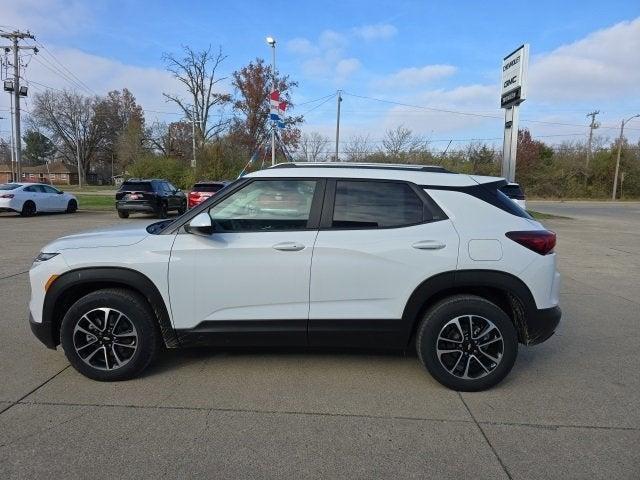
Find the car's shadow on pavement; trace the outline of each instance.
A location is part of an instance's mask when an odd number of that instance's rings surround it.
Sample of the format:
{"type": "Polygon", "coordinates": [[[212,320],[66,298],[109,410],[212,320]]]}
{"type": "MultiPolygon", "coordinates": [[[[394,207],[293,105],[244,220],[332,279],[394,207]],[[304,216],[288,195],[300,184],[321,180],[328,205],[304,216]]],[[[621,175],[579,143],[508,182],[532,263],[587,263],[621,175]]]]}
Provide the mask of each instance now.
{"type": "Polygon", "coordinates": [[[373,357],[396,359],[406,358],[417,362],[417,355],[414,348],[409,348],[405,350],[395,349],[356,349],[321,347],[191,347],[189,348],[164,349],[154,364],[142,373],[140,377],[150,377],[163,374],[204,361],[218,358],[223,359],[235,358],[241,361],[254,357],[267,358],[274,360],[289,361],[303,357],[319,359],[355,360],[373,357]]]}

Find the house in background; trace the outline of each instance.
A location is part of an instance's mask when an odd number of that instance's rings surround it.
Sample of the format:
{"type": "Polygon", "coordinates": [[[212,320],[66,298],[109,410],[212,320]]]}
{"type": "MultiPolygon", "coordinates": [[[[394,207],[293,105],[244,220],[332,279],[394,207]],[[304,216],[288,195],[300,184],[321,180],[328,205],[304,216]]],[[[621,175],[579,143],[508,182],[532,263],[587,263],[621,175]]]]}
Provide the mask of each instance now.
{"type": "MultiPolygon", "coordinates": [[[[62,162],[55,162],[48,165],[26,166],[22,166],[22,177],[19,181],[26,182],[30,182],[45,183],[55,185],[78,185],[78,177],[77,168],[62,162]]],[[[0,164],[0,183],[7,183],[12,181],[11,168],[11,164],[0,164]]],[[[96,173],[87,173],[85,181],[89,184],[96,184],[98,180],[96,173]]]]}

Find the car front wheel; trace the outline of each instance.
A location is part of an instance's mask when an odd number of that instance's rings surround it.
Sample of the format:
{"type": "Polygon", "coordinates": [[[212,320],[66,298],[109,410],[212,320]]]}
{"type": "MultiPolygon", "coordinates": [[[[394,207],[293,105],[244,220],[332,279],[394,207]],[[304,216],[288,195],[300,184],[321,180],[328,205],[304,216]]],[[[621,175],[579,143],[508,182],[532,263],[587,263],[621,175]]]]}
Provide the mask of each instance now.
{"type": "Polygon", "coordinates": [[[92,379],[102,381],[116,381],[130,379],[140,374],[156,357],[161,347],[161,339],[153,312],[143,297],[134,292],[124,289],[103,289],[88,294],[74,303],[64,316],[61,327],[61,343],[66,356],[73,367],[82,374],[92,379]]]}
{"type": "Polygon", "coordinates": [[[74,213],[76,212],[78,208],[77,201],[72,199],[72,200],[69,201],[67,206],[66,213],[74,213]]]}
{"type": "Polygon", "coordinates": [[[518,346],[517,332],[511,320],[502,309],[493,303],[481,297],[473,295],[455,295],[439,302],[427,311],[418,329],[416,340],[416,347],[420,361],[436,380],[447,387],[459,391],[478,391],[490,388],[504,379],[513,367],[517,356],[518,346]]]}
{"type": "Polygon", "coordinates": [[[119,218],[123,218],[124,219],[129,218],[129,212],[124,210],[118,210],[118,214],[119,218]]]}

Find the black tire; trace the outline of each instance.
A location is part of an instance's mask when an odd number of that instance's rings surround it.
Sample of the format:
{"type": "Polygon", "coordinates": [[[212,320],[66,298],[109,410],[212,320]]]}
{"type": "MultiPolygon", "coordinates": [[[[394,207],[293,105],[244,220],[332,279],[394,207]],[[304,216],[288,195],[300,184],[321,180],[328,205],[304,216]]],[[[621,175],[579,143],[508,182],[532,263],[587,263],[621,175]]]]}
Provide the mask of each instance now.
{"type": "Polygon", "coordinates": [[[428,310],[418,328],[416,339],[416,348],[420,361],[436,380],[447,387],[457,391],[481,391],[492,387],[502,381],[511,370],[516,360],[518,349],[517,332],[511,320],[504,311],[493,303],[481,297],[473,295],[454,295],[439,302],[428,310]],[[478,333],[487,332],[474,339],[472,316],[475,321],[478,333]],[[438,354],[438,348],[449,353],[438,354]],[[441,337],[457,339],[449,342],[441,337]],[[491,358],[499,359],[496,364],[491,358]],[[484,350],[492,356],[484,355],[484,350]],[[461,378],[473,377],[477,372],[477,378],[461,378]],[[502,341],[496,339],[500,334],[502,341]],[[469,330],[472,332],[468,341],[469,330]],[[487,351],[482,349],[495,349],[487,351]],[[494,328],[489,328],[492,323],[494,328]],[[490,342],[488,347],[485,342],[490,342]]]}
{"type": "Polygon", "coordinates": [[[66,213],[74,213],[77,211],[78,207],[77,201],[72,199],[68,202],[66,213]]]}
{"type": "Polygon", "coordinates": [[[21,216],[27,217],[35,215],[37,211],[36,206],[36,205],[33,201],[29,200],[27,200],[23,205],[22,209],[20,213],[21,216]]]}
{"type": "Polygon", "coordinates": [[[187,210],[187,206],[186,201],[178,210],[178,215],[183,215],[187,210]]]}
{"type": "Polygon", "coordinates": [[[63,318],[61,328],[61,344],[68,360],[77,371],[89,378],[100,381],[117,381],[129,379],[137,376],[151,364],[161,349],[161,337],[154,312],[142,296],[129,290],[113,288],[94,291],[81,298],[72,305],[63,318]],[[96,313],[103,315],[100,309],[112,309],[106,316],[106,322],[102,323],[99,316],[91,322],[95,328],[87,327],[86,318],[96,313]],[[121,337],[115,332],[116,328],[130,327],[133,333],[121,332],[121,337]],[[77,345],[87,341],[84,352],[88,352],[83,359],[78,351],[83,349],[77,345]],[[96,346],[97,353],[87,361],[93,351],[92,345],[96,346]],[[87,334],[89,329],[96,335],[92,338],[87,334]],[[97,363],[101,361],[106,364],[106,368],[97,363]],[[130,344],[117,343],[116,340],[130,344]],[[123,325],[122,317],[127,323],[123,325]],[[90,365],[91,361],[98,365],[90,365]],[[133,348],[133,354],[128,353],[133,348]]]}
{"type": "Polygon", "coordinates": [[[156,211],[156,216],[161,219],[164,219],[168,217],[168,207],[166,203],[162,202],[158,207],[156,211]]]}
{"type": "Polygon", "coordinates": [[[124,219],[129,218],[129,212],[124,210],[118,210],[117,212],[119,217],[124,219]]]}

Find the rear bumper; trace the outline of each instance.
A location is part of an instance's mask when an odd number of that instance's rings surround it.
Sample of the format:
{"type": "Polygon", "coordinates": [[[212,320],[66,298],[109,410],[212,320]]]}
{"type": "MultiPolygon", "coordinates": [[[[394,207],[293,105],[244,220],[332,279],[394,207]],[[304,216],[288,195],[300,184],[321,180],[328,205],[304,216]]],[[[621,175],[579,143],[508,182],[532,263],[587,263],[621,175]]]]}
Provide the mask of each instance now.
{"type": "Polygon", "coordinates": [[[149,203],[138,203],[122,201],[118,201],[116,204],[116,209],[126,211],[133,211],[154,212],[155,210],[155,206],[149,203]]]}
{"type": "Polygon", "coordinates": [[[527,315],[526,322],[526,334],[524,343],[528,345],[534,345],[539,344],[545,341],[553,335],[560,321],[562,314],[559,305],[551,308],[536,310],[527,315]]]}
{"type": "Polygon", "coordinates": [[[51,322],[45,322],[39,323],[35,322],[31,313],[29,315],[29,321],[30,327],[34,335],[48,348],[55,350],[59,342],[55,337],[55,333],[51,322]]]}

